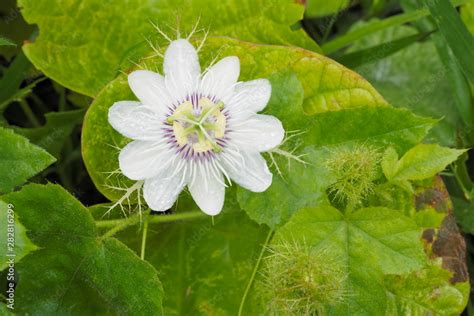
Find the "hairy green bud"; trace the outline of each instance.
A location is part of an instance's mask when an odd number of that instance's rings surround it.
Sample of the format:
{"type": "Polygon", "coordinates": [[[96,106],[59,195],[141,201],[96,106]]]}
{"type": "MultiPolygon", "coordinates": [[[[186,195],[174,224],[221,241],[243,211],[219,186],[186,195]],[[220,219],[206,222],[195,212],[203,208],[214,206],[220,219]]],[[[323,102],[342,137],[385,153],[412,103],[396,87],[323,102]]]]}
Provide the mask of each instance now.
{"type": "Polygon", "coordinates": [[[375,185],[375,181],[380,175],[380,168],[381,154],[375,147],[364,145],[358,145],[353,147],[341,147],[334,149],[326,161],[326,165],[335,180],[329,187],[329,193],[336,197],[340,201],[352,206],[356,205],[369,194],[372,192],[375,185]]]}
{"type": "Polygon", "coordinates": [[[262,299],[269,315],[324,315],[328,307],[342,303],[347,296],[344,284],[347,278],[342,265],[329,255],[329,250],[313,250],[304,244],[294,242],[283,242],[268,248],[269,255],[264,258],[261,277],[256,286],[258,295],[262,299]]]}

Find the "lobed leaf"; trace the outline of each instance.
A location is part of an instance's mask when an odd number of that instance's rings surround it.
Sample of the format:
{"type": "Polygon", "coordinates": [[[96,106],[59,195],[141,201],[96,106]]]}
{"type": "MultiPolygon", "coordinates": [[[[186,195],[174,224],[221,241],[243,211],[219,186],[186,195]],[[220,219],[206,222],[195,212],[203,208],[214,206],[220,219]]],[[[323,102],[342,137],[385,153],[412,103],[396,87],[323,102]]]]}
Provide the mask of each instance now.
{"type": "Polygon", "coordinates": [[[277,231],[272,242],[285,241],[294,241],[307,244],[314,251],[325,251],[332,257],[338,259],[347,273],[347,279],[345,283],[347,297],[343,298],[343,303],[335,306],[329,306],[329,314],[346,315],[384,315],[388,305],[383,274],[402,274],[421,269],[427,260],[420,239],[421,232],[413,220],[401,214],[401,212],[381,207],[377,207],[361,209],[349,214],[344,214],[330,205],[303,209],[294,215],[288,223],[277,231]]]}
{"type": "Polygon", "coordinates": [[[18,277],[15,295],[15,312],[23,314],[103,314],[107,313],[126,314],[132,313],[161,315],[163,291],[155,269],[140,259],[129,249],[114,238],[105,238],[97,236],[94,222],[87,209],[64,189],[57,185],[40,185],[32,184],[24,187],[21,191],[5,195],[0,199],[13,205],[24,226],[28,231],[27,235],[39,249],[25,257],[15,266],[18,277]]]}
{"type": "Polygon", "coordinates": [[[388,180],[392,181],[421,180],[432,177],[446,168],[446,166],[455,161],[466,150],[461,150],[442,147],[436,144],[419,144],[408,151],[398,160],[397,153],[392,149],[388,149],[385,154],[383,159],[382,166],[383,171],[388,180]]]}

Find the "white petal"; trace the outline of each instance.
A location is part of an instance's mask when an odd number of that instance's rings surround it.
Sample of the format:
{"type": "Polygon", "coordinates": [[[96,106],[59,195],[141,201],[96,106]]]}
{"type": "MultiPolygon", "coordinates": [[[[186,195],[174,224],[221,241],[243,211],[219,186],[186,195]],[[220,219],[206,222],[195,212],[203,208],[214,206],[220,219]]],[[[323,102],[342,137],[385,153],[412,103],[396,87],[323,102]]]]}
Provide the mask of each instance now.
{"type": "Polygon", "coordinates": [[[121,170],[124,175],[133,180],[141,180],[151,178],[155,176],[164,170],[170,167],[176,156],[174,151],[168,147],[167,143],[159,142],[146,141],[136,140],[126,145],[121,151],[119,155],[119,165],[121,170]]]}
{"type": "Polygon", "coordinates": [[[151,106],[164,113],[171,104],[173,100],[171,98],[166,88],[164,78],[160,74],[146,70],[138,70],[129,74],[128,81],[130,88],[137,97],[143,104],[151,106]]]}
{"type": "Polygon", "coordinates": [[[200,67],[197,53],[194,47],[186,39],[180,39],[170,43],[170,44],[166,51],[164,59],[164,71],[166,79],[166,84],[167,88],[173,91],[179,102],[183,101],[186,96],[196,90],[199,84],[200,72],[200,67]]]}
{"type": "Polygon", "coordinates": [[[197,173],[193,182],[188,185],[189,190],[194,200],[200,209],[207,214],[213,216],[221,212],[224,203],[225,191],[224,179],[221,172],[212,173],[206,170],[202,164],[201,168],[197,168],[197,173]]]}
{"type": "Polygon", "coordinates": [[[256,80],[239,83],[235,87],[234,92],[228,100],[223,100],[225,105],[229,110],[232,116],[238,116],[244,118],[248,117],[259,112],[265,108],[271,96],[271,85],[269,81],[265,79],[258,79],[256,80]]]}
{"type": "Polygon", "coordinates": [[[170,209],[177,199],[180,193],[183,189],[186,183],[182,181],[182,175],[178,174],[174,175],[168,171],[169,172],[164,171],[157,176],[150,179],[145,180],[143,192],[145,200],[148,205],[152,210],[160,212],[170,209]]]}
{"type": "Polygon", "coordinates": [[[229,134],[229,138],[231,142],[237,145],[237,147],[247,150],[252,150],[261,152],[263,151],[267,151],[280,145],[284,138],[285,132],[281,122],[276,117],[269,115],[254,115],[248,119],[239,123],[232,124],[232,130],[229,134]]]}
{"type": "Polygon", "coordinates": [[[125,136],[132,139],[151,140],[155,140],[159,138],[161,133],[161,126],[165,116],[160,116],[160,114],[148,106],[142,105],[138,102],[132,101],[121,101],[116,103],[109,109],[108,116],[108,120],[112,127],[120,133],[125,136]]]}
{"type": "Polygon", "coordinates": [[[238,79],[240,71],[240,63],[238,57],[230,56],[222,59],[210,68],[203,77],[200,88],[200,92],[205,96],[210,97],[215,97],[216,100],[220,100],[233,91],[234,86],[238,79]]]}
{"type": "Polygon", "coordinates": [[[272,175],[267,166],[265,159],[257,152],[247,152],[243,151],[238,154],[234,154],[233,160],[224,156],[229,154],[224,152],[222,159],[222,163],[226,171],[233,181],[234,181],[241,186],[253,192],[263,192],[271,185],[272,179],[272,175]],[[240,155],[240,157],[236,157],[235,155],[240,155]]]}

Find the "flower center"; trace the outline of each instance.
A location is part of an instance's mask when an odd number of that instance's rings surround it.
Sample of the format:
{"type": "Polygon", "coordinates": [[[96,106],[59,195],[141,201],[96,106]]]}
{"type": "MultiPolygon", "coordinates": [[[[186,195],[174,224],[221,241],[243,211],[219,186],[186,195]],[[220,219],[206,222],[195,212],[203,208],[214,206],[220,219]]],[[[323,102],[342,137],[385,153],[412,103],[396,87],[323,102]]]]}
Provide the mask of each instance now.
{"type": "Polygon", "coordinates": [[[195,153],[199,153],[206,152],[211,150],[216,153],[220,152],[222,149],[217,140],[224,137],[226,125],[226,117],[221,111],[224,106],[223,102],[214,103],[209,99],[204,97],[198,100],[197,106],[193,106],[192,102],[188,100],[178,106],[172,115],[167,118],[167,122],[173,126],[173,133],[177,142],[180,147],[189,146],[193,149],[195,153]]]}

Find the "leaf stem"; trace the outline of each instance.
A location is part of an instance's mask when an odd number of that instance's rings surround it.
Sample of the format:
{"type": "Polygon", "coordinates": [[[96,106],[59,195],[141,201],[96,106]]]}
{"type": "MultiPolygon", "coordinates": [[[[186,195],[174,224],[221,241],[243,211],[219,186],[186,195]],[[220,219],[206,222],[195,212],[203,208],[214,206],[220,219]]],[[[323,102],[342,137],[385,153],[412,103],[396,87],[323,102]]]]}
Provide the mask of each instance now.
{"type": "MultiPolygon", "coordinates": [[[[102,238],[110,237],[129,226],[134,225],[140,223],[140,215],[138,212],[126,218],[107,220],[101,220],[95,221],[96,227],[101,228],[106,228],[113,227],[105,233],[102,238]]],[[[194,212],[176,213],[178,214],[164,215],[150,216],[146,219],[148,223],[161,223],[172,222],[176,221],[183,220],[193,219],[205,216],[204,212],[198,211],[192,211],[194,212]]]]}
{"type": "Polygon", "coordinates": [[[113,227],[102,235],[101,239],[105,239],[106,238],[111,237],[120,231],[128,227],[129,226],[136,224],[140,222],[141,214],[137,212],[137,213],[133,214],[133,215],[123,219],[113,220],[108,221],[109,222],[113,222],[112,225],[108,226],[102,226],[100,222],[108,222],[106,221],[96,221],[96,226],[98,227],[108,227],[112,226],[113,227]]]}
{"type": "Polygon", "coordinates": [[[148,223],[148,216],[147,216],[144,222],[142,237],[141,250],[140,256],[141,260],[144,260],[145,256],[146,241],[147,237],[148,223]]]}
{"type": "Polygon", "coordinates": [[[22,109],[28,119],[33,126],[34,127],[40,127],[40,125],[41,125],[36,117],[28,104],[25,100],[20,100],[19,102],[22,109]]]}
{"type": "Polygon", "coordinates": [[[248,283],[244,293],[239,307],[238,316],[241,316],[242,314],[246,299],[248,295],[254,280],[259,267],[262,260],[267,247],[273,235],[273,230],[270,230],[263,245],[260,253],[248,283]]]}

